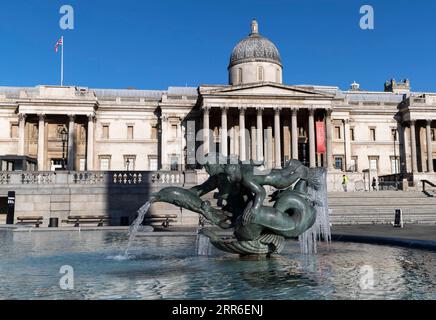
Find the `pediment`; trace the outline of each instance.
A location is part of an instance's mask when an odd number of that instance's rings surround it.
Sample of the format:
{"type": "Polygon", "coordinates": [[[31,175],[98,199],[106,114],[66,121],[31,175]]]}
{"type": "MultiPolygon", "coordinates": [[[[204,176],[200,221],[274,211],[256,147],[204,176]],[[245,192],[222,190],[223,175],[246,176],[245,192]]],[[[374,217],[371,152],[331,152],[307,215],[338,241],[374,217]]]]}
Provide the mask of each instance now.
{"type": "Polygon", "coordinates": [[[260,96],[270,96],[309,97],[328,98],[332,98],[334,95],[324,92],[309,89],[304,87],[294,86],[289,86],[273,83],[263,83],[261,84],[247,84],[236,86],[228,86],[224,87],[214,88],[210,90],[204,87],[199,91],[204,95],[231,96],[244,96],[248,95],[253,96],[259,95],[260,96]]]}

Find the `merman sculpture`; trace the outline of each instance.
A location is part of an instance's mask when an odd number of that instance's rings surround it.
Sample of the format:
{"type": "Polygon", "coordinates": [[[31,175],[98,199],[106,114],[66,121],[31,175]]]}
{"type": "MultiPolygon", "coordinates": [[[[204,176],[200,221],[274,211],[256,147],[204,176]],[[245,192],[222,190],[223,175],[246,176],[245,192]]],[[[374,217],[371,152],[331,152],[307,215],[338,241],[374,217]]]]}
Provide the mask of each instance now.
{"type": "Polygon", "coordinates": [[[217,248],[227,252],[243,255],[269,255],[280,252],[283,248],[286,239],[298,237],[313,226],[317,217],[317,208],[324,205],[310,194],[309,189],[318,190],[325,182],[325,168],[307,168],[300,162],[296,160],[289,161],[283,169],[274,169],[266,171],[260,170],[259,165],[253,163],[247,164],[234,159],[217,154],[208,154],[206,158],[205,168],[210,177],[202,184],[189,189],[174,187],[165,188],[152,195],[151,202],[166,202],[199,213],[214,225],[224,229],[234,228],[234,238],[222,238],[210,230],[203,228],[202,233],[210,238],[212,244],[217,248]],[[210,201],[203,201],[201,197],[217,189],[218,203],[222,209],[212,208],[210,201]],[[264,186],[270,186],[278,190],[271,195],[270,202],[274,202],[273,206],[265,206],[264,201],[267,195],[264,186]]]}

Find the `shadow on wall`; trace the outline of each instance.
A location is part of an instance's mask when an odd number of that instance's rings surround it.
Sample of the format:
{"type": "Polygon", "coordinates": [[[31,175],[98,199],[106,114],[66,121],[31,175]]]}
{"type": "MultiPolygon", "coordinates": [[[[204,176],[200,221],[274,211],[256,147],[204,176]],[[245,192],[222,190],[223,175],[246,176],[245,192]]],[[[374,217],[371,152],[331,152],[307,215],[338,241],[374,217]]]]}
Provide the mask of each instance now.
{"type": "Polygon", "coordinates": [[[0,224],[4,224],[6,223],[7,209],[8,211],[7,200],[8,198],[6,197],[0,197],[0,224]]]}
{"type": "Polygon", "coordinates": [[[152,192],[153,180],[157,179],[156,173],[152,172],[113,172],[113,179],[108,179],[106,186],[106,213],[110,219],[110,225],[119,225],[126,226],[131,224],[136,217],[138,209],[148,201],[152,192]]]}

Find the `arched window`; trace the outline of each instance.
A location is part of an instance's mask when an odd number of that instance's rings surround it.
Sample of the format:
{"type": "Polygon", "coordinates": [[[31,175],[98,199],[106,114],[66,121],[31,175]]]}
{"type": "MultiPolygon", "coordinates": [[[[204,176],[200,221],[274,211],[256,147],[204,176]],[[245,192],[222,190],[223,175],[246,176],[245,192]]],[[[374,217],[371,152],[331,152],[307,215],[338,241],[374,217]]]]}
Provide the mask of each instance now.
{"type": "Polygon", "coordinates": [[[242,84],[243,80],[243,75],[242,68],[238,68],[237,73],[237,80],[238,84],[242,84]]]}
{"type": "Polygon", "coordinates": [[[264,69],[261,65],[260,67],[259,65],[257,75],[258,81],[264,81],[264,69]]]}

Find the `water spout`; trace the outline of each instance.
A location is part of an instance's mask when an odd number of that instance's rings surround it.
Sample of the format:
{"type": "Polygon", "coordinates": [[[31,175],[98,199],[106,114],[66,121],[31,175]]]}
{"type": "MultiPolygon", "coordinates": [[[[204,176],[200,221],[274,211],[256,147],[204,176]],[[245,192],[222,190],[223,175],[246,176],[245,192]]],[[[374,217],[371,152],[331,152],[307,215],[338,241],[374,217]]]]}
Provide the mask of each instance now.
{"type": "Polygon", "coordinates": [[[134,241],[140,227],[145,217],[148,212],[153,201],[153,199],[151,199],[151,200],[144,204],[138,211],[138,216],[132,224],[129,229],[128,235],[129,237],[128,243],[127,247],[125,251],[125,256],[127,256],[132,245],[134,241]]]}

